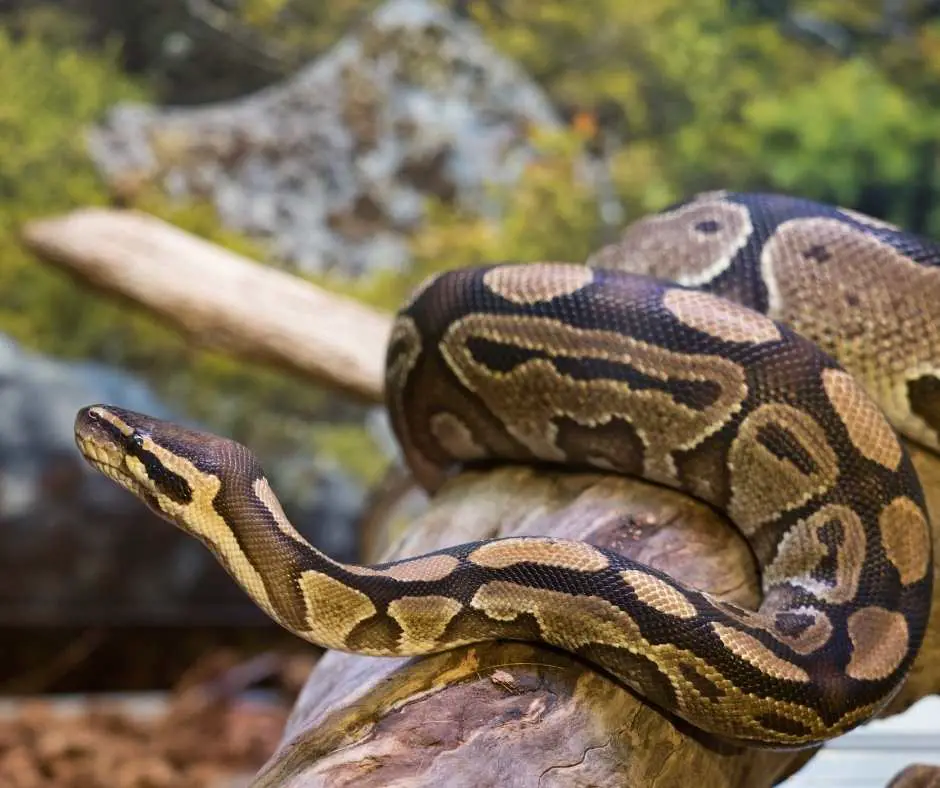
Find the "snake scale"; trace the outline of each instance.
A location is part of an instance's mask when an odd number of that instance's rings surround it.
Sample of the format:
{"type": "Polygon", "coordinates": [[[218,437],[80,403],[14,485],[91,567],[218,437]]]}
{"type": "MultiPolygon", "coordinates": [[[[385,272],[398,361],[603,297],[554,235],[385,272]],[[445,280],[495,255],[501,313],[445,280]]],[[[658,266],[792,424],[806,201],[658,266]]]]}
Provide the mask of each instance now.
{"type": "Polygon", "coordinates": [[[433,492],[456,467],[517,462],[624,473],[684,491],[724,512],[748,541],[761,569],[763,601],[755,612],[722,601],[619,554],[584,543],[544,537],[512,537],[450,547],[429,554],[374,566],[340,564],[312,547],[289,523],[256,458],[238,443],[107,405],[85,407],[76,418],[76,442],[90,463],[204,544],[259,606],[287,630],[322,647],[372,655],[423,655],[493,638],[538,641],[576,653],[662,708],[717,736],[759,747],[809,747],[861,724],[881,710],[903,682],[924,637],[932,591],[932,541],[923,492],[899,433],[930,448],[940,448],[940,246],[858,213],[785,195],[709,192],[641,219],[585,263],[496,263],[437,274],[417,288],[394,322],[387,355],[385,404],[414,478],[433,492]]]}

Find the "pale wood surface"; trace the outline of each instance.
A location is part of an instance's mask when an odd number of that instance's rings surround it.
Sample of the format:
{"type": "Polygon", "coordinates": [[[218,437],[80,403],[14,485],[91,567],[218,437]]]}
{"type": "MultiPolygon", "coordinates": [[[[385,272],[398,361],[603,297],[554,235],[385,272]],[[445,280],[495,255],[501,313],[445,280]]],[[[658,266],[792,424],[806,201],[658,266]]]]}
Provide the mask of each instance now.
{"type": "Polygon", "coordinates": [[[368,402],[382,402],[384,356],[392,318],[281,271],[249,260],[144,213],[109,209],[86,209],[60,217],[33,221],[21,232],[24,243],[44,260],[66,270],[87,285],[148,310],[199,345],[221,349],[246,360],[265,362],[303,375],[316,382],[368,402]]]}

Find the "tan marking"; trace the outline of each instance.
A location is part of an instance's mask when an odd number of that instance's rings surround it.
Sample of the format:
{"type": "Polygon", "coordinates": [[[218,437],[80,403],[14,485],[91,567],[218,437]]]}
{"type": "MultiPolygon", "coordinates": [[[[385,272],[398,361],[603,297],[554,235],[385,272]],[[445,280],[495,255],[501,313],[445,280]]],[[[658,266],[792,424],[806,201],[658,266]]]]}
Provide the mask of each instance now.
{"type": "Polygon", "coordinates": [[[852,656],[846,670],[847,674],[854,679],[876,681],[887,677],[893,673],[905,658],[909,647],[909,634],[906,620],[901,613],[874,606],[858,609],[850,615],[847,622],[847,630],[853,646],[852,656]]]}
{"type": "Polygon", "coordinates": [[[468,426],[454,414],[447,412],[433,414],[429,421],[429,428],[440,446],[445,452],[456,459],[466,461],[485,457],[487,453],[486,449],[476,441],[472,432],[468,426]]]}
{"type": "Polygon", "coordinates": [[[593,271],[585,265],[556,262],[538,262],[521,265],[504,265],[491,269],[484,274],[483,282],[492,292],[511,302],[524,305],[550,301],[555,298],[573,294],[593,281],[593,271]]]}
{"type": "Polygon", "coordinates": [[[931,552],[930,531],[928,523],[921,508],[912,500],[906,497],[898,497],[885,507],[879,515],[879,524],[882,544],[888,559],[897,570],[904,585],[909,585],[924,579],[929,569],[931,552]]]}
{"type": "Polygon", "coordinates": [[[277,497],[266,478],[255,479],[253,486],[253,491],[258,498],[269,511],[279,530],[284,534],[299,543],[307,545],[307,541],[296,529],[288,519],[277,497]]]}
{"type": "Polygon", "coordinates": [[[345,640],[357,625],[375,615],[376,609],[367,595],[325,574],[309,569],[300,575],[297,582],[301,589],[306,606],[307,632],[313,641],[325,648],[340,649],[345,648],[345,640]]]}
{"type": "Polygon", "coordinates": [[[656,277],[688,286],[699,286],[710,281],[727,269],[737,253],[744,247],[753,231],[749,209],[745,206],[724,200],[720,194],[700,194],[691,202],[674,210],[644,217],[627,227],[619,241],[603,248],[588,259],[587,264],[593,267],[617,269],[656,277]],[[701,229],[711,222],[719,224],[718,232],[707,232],[701,229]]]}
{"type": "Polygon", "coordinates": [[[843,207],[838,207],[839,212],[854,220],[859,223],[875,229],[884,229],[894,231],[899,231],[900,229],[897,225],[887,222],[857,211],[843,207]]]}
{"type": "Polygon", "coordinates": [[[505,568],[524,562],[531,562],[585,572],[601,571],[609,566],[609,560],[605,555],[587,543],[546,538],[528,539],[507,538],[488,542],[477,548],[468,556],[468,560],[480,566],[497,569],[505,568]]]}
{"type": "Polygon", "coordinates": [[[713,622],[711,626],[725,647],[737,656],[763,672],[776,678],[803,683],[807,683],[811,681],[809,674],[801,668],[778,656],[756,638],[749,634],[719,623],[713,622]]]}
{"type": "Polygon", "coordinates": [[[89,410],[89,414],[109,423],[121,432],[122,435],[130,437],[135,432],[134,428],[128,425],[121,419],[117,415],[106,409],[98,407],[94,407],[89,410]]]}
{"type": "MultiPolygon", "coordinates": [[[[507,622],[506,637],[513,636],[512,622],[523,612],[535,617],[547,642],[563,648],[574,649],[596,643],[614,647],[649,658],[674,687],[679,708],[690,717],[702,720],[702,726],[715,732],[764,737],[768,733],[754,718],[742,713],[742,708],[755,715],[774,713],[803,722],[812,732],[806,736],[773,734],[778,742],[797,744],[842,730],[870,714],[870,709],[849,712],[830,729],[812,708],[773,697],[761,698],[746,694],[716,668],[694,653],[670,643],[653,645],[644,639],[632,617],[616,607],[597,597],[577,597],[559,592],[525,587],[503,582],[492,582],[480,587],[470,604],[495,621],[507,622]],[[717,687],[724,695],[718,700],[703,696],[697,683],[685,677],[679,667],[684,664],[717,687]]],[[[648,694],[644,681],[630,672],[618,673],[615,665],[611,665],[614,674],[643,695],[648,694]]],[[[779,667],[788,674],[799,675],[799,668],[784,661],[779,667]]]]}
{"type": "Polygon", "coordinates": [[[739,343],[748,342],[757,344],[779,340],[781,336],[779,329],[770,318],[738,304],[700,291],[676,289],[667,290],[663,299],[664,306],[683,324],[723,341],[739,343]]]}
{"type": "Polygon", "coordinates": [[[494,581],[482,585],[472,597],[471,606],[497,621],[512,622],[522,613],[531,614],[538,622],[543,638],[549,643],[563,648],[574,649],[593,643],[622,647],[626,644],[641,640],[640,632],[632,617],[607,601],[594,596],[578,596],[550,590],[530,588],[503,581],[494,581]]]}
{"type": "Polygon", "coordinates": [[[698,615],[696,607],[678,590],[661,579],[648,573],[637,570],[625,570],[620,573],[622,578],[633,590],[638,600],[652,608],[664,614],[681,619],[691,619],[698,615]]]}
{"type": "MultiPolygon", "coordinates": [[[[506,429],[539,460],[567,462],[571,460],[557,444],[556,418],[567,417],[583,426],[594,427],[619,419],[630,422],[645,448],[643,474],[650,480],[676,485],[676,472],[671,453],[694,446],[722,427],[739,408],[747,392],[743,370],[736,363],[718,356],[692,355],[671,351],[614,331],[578,329],[548,318],[473,313],[453,323],[442,340],[441,353],[456,376],[504,424],[506,429]],[[541,358],[527,361],[502,374],[480,364],[468,350],[468,341],[474,337],[538,351],[557,358],[602,359],[632,367],[659,380],[712,381],[719,390],[715,401],[698,410],[677,402],[667,392],[651,389],[633,389],[625,382],[608,379],[578,379],[558,373],[551,361],[541,358]]],[[[622,468],[629,469],[636,463],[634,454],[623,459],[622,468]]],[[[607,458],[612,467],[621,469],[612,456],[607,458]]]]}
{"type": "MultiPolygon", "coordinates": [[[[164,467],[186,479],[192,490],[192,501],[187,504],[180,504],[146,484],[142,485],[154,494],[161,510],[191,534],[206,544],[224,567],[234,576],[241,587],[248,593],[258,606],[276,621],[286,622],[273,603],[263,582],[261,574],[246,555],[230,525],[218,514],[213,503],[221,487],[221,481],[217,476],[200,471],[188,460],[167,450],[149,438],[144,438],[143,448],[153,454],[164,467]]],[[[142,483],[147,477],[146,469],[140,461],[129,455],[125,457],[125,465],[142,483]]]]}
{"type": "Polygon", "coordinates": [[[402,654],[418,654],[427,653],[438,645],[438,641],[451,621],[463,608],[460,602],[449,597],[434,595],[426,596],[406,596],[394,600],[388,604],[388,613],[402,629],[400,648],[402,654]]]}
{"type": "Polygon", "coordinates": [[[794,525],[785,533],[780,541],[773,562],[763,571],[763,583],[766,593],[775,586],[789,584],[801,587],[825,601],[836,604],[843,604],[853,599],[857,593],[866,551],[866,536],[864,526],[858,514],[847,505],[828,504],[794,525]],[[838,521],[842,528],[842,536],[836,549],[835,576],[829,579],[813,576],[822,560],[830,555],[831,550],[821,539],[820,530],[832,521],[838,521]]]}
{"type": "Polygon", "coordinates": [[[902,450],[896,434],[880,410],[852,376],[842,370],[826,369],[822,374],[824,386],[828,397],[846,428],[853,444],[863,456],[882,465],[890,470],[896,470],[902,458],[902,450]]]}
{"type": "Polygon", "coordinates": [[[457,568],[460,563],[458,559],[448,554],[439,554],[404,560],[389,567],[381,569],[365,566],[347,564],[342,567],[347,571],[356,575],[387,577],[404,582],[421,581],[437,581],[442,580],[448,576],[457,568]]]}
{"type": "Polygon", "coordinates": [[[829,490],[836,483],[839,473],[838,460],[822,427],[806,412],[782,403],[763,404],[748,415],[741,425],[729,452],[732,495],[728,511],[733,520],[747,537],[753,535],[761,525],[778,517],[781,513],[805,503],[829,490]],[[761,427],[777,426],[787,431],[814,462],[817,470],[808,474],[786,459],[780,459],[759,441],[761,427]]]}
{"type": "Polygon", "coordinates": [[[940,302],[940,268],[919,264],[874,235],[833,218],[793,219],[780,225],[761,252],[762,278],[768,287],[769,316],[789,325],[838,359],[842,366],[859,380],[897,430],[930,448],[940,449],[936,429],[911,409],[906,382],[936,368],[940,334],[937,306],[940,302]],[[806,256],[807,251],[825,250],[826,258],[822,264],[806,256]]]}

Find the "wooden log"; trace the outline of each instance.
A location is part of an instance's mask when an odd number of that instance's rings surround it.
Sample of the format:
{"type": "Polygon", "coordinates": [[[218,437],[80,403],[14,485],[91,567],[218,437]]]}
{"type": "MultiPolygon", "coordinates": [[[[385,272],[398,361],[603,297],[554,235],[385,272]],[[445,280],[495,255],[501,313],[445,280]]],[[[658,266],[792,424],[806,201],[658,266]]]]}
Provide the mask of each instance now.
{"type": "Polygon", "coordinates": [[[65,270],[84,284],[145,309],[188,337],[194,344],[216,348],[248,360],[272,364],[369,403],[382,402],[384,355],[392,318],[348,298],[326,291],[287,273],[249,260],[144,213],[106,209],[85,209],[57,218],[32,221],[21,230],[26,246],[43,259],[65,270]]]}
{"type": "MultiPolygon", "coordinates": [[[[255,787],[374,786],[519,786],[619,785],[686,788],[691,775],[702,785],[767,787],[808,760],[812,752],[786,753],[731,748],[671,719],[573,656],[531,643],[484,643],[421,659],[384,659],[328,652],[315,667],[297,704],[281,746],[256,782],[255,787]]],[[[608,547],[745,606],[756,606],[760,596],[754,561],[742,537],[709,508],[679,493],[638,481],[597,474],[552,474],[519,468],[460,474],[430,501],[429,507],[387,557],[409,556],[464,541],[514,534],[552,534],[608,547]]]]}

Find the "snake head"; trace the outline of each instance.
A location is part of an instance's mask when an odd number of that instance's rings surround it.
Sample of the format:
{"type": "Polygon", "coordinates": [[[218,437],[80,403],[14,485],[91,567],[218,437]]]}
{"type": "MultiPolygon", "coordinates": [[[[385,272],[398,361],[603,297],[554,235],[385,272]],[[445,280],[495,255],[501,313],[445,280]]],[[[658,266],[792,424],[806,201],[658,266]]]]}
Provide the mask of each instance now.
{"type": "Polygon", "coordinates": [[[93,405],[81,409],[77,414],[74,427],[76,443],[83,456],[90,465],[138,497],[160,516],[190,531],[186,523],[188,511],[195,502],[198,490],[206,488],[206,482],[217,490],[221,463],[250,475],[257,473],[255,460],[245,447],[227,439],[190,429],[143,414],[108,405],[93,405]]]}

